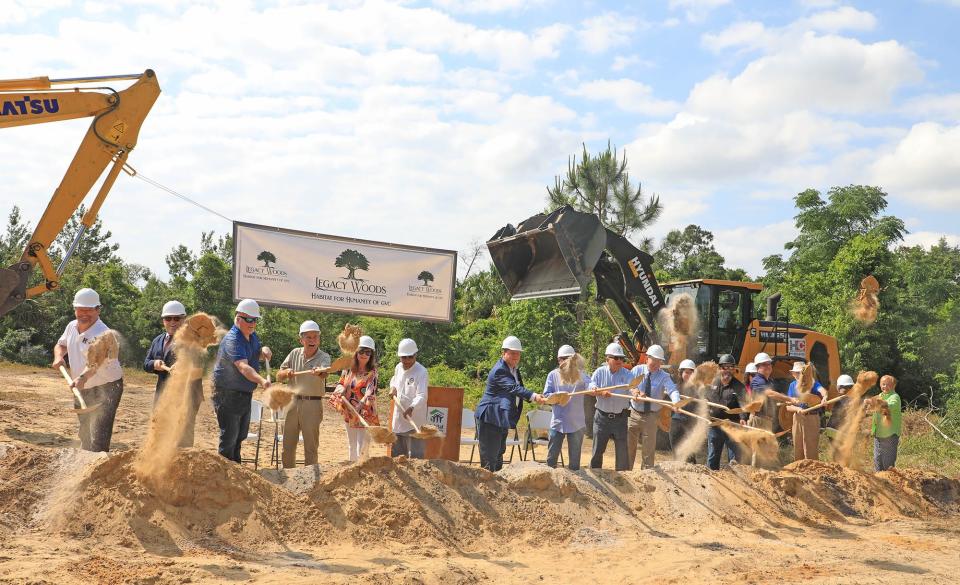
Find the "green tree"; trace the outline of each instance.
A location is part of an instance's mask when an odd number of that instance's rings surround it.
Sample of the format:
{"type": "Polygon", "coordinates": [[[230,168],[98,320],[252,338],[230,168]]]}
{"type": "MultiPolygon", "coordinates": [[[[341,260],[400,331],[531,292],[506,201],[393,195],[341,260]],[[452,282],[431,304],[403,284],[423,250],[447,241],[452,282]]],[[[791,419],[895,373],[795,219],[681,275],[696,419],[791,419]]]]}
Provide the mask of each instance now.
{"type": "Polygon", "coordinates": [[[276,263],[277,261],[275,255],[267,251],[263,251],[255,258],[259,261],[263,261],[265,267],[269,267],[270,263],[276,263]]]}
{"type": "Polygon", "coordinates": [[[196,270],[197,259],[193,252],[183,244],[180,244],[173,248],[170,253],[165,258],[169,273],[174,278],[181,278],[185,279],[196,270]]]}
{"type": "Polygon", "coordinates": [[[30,224],[24,222],[19,207],[14,205],[8,216],[8,221],[5,234],[0,239],[0,267],[5,267],[19,260],[28,242],[31,235],[30,224]]]}
{"type": "Polygon", "coordinates": [[[658,267],[667,272],[671,279],[678,280],[705,278],[736,280],[746,280],[746,273],[741,269],[729,269],[724,266],[725,258],[715,250],[713,242],[715,235],[699,226],[691,224],[682,230],[671,230],[663,240],[654,255],[658,267]]]}
{"type": "MultiPolygon", "coordinates": [[[[549,205],[552,210],[567,204],[580,211],[597,215],[605,226],[624,237],[646,229],[658,219],[663,211],[657,194],[645,197],[639,184],[634,188],[631,183],[627,167],[627,159],[625,153],[621,159],[609,142],[607,148],[594,157],[588,152],[585,145],[579,163],[575,156],[570,159],[565,177],[556,176],[554,187],[547,188],[549,205]]],[[[649,247],[648,239],[644,244],[649,247]]]]}
{"type": "Polygon", "coordinates": [[[434,275],[431,272],[424,270],[417,277],[418,280],[422,280],[424,286],[428,286],[430,281],[431,283],[434,279],[434,275]]]}
{"type": "Polygon", "coordinates": [[[355,278],[355,270],[369,270],[369,260],[360,252],[353,249],[346,249],[335,259],[335,267],[343,267],[347,268],[349,272],[347,278],[353,280],[363,280],[355,278]]]}

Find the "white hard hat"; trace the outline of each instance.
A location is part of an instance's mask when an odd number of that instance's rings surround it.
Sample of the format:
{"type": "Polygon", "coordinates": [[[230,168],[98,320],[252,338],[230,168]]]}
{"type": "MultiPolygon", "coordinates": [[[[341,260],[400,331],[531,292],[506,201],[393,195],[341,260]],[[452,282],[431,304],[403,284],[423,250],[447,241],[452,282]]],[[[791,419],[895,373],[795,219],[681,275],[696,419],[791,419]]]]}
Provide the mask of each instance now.
{"type": "Polygon", "coordinates": [[[623,349],[619,343],[611,343],[606,346],[605,353],[606,356],[610,356],[625,357],[623,349]]]}
{"type": "Polygon", "coordinates": [[[746,365],[745,369],[745,373],[750,374],[756,374],[758,370],[757,369],[756,364],[751,362],[746,365]]]}
{"type": "Polygon", "coordinates": [[[186,315],[186,311],[184,306],[180,301],[172,300],[164,304],[161,314],[161,317],[186,315]]]}
{"type": "Polygon", "coordinates": [[[76,292],[73,302],[73,307],[78,308],[95,308],[101,306],[99,294],[94,290],[90,288],[82,288],[76,292]]]}
{"type": "Polygon", "coordinates": [[[557,357],[573,357],[576,353],[575,349],[569,345],[562,345],[558,350],[557,357]]]}
{"type": "Polygon", "coordinates": [[[761,352],[755,355],[754,364],[758,366],[765,363],[770,363],[773,361],[768,354],[763,352],[761,352]]]}
{"type": "Polygon", "coordinates": [[[375,342],[373,338],[365,335],[360,337],[358,344],[358,348],[365,348],[375,350],[375,342]]]}
{"type": "Polygon", "coordinates": [[[652,357],[661,361],[665,360],[665,354],[663,348],[659,345],[652,345],[647,349],[646,353],[648,357],[652,357]]]}
{"type": "Polygon", "coordinates": [[[513,336],[507,336],[503,341],[502,345],[502,349],[509,350],[522,351],[522,346],[520,341],[517,337],[513,336]]]}
{"type": "Polygon", "coordinates": [[[299,334],[303,334],[310,331],[320,332],[320,327],[315,321],[311,320],[307,320],[302,323],[299,328],[299,334]]]}
{"type": "Polygon", "coordinates": [[[802,373],[806,365],[804,361],[797,361],[793,363],[791,371],[793,373],[802,373]]]}
{"type": "Polygon", "coordinates": [[[689,359],[685,359],[679,364],[678,369],[681,370],[687,369],[694,370],[696,369],[696,365],[693,361],[689,359]]]}
{"type": "Polygon", "coordinates": [[[252,317],[260,318],[261,317],[259,305],[254,299],[244,299],[236,306],[236,313],[244,313],[252,317]]]}
{"type": "Polygon", "coordinates": [[[852,377],[845,374],[840,376],[837,380],[837,386],[854,386],[854,381],[852,377]]]}
{"type": "Polygon", "coordinates": [[[398,345],[397,356],[400,357],[407,357],[416,355],[418,352],[418,347],[415,341],[406,337],[400,341],[398,345]]]}

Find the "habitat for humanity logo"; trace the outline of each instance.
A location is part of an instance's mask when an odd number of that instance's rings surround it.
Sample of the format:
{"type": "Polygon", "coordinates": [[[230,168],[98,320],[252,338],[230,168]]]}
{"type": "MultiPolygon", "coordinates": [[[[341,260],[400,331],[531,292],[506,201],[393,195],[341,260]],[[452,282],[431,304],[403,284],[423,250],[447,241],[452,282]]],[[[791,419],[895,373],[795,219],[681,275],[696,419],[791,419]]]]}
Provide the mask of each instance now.
{"type": "Polygon", "coordinates": [[[258,265],[254,266],[248,265],[245,266],[245,276],[249,278],[281,282],[289,282],[287,273],[283,270],[271,265],[272,264],[276,265],[278,261],[276,257],[272,252],[264,250],[259,253],[256,257],[257,261],[263,262],[263,265],[258,265]]]}
{"type": "MultiPolygon", "coordinates": [[[[386,286],[357,276],[357,271],[369,272],[371,267],[370,260],[361,252],[354,249],[344,249],[334,260],[334,267],[346,269],[348,273],[344,276],[316,277],[315,282],[316,289],[327,292],[336,293],[348,293],[365,297],[386,297],[388,292],[386,286]]],[[[367,304],[388,305],[390,301],[366,298],[357,299],[338,295],[332,296],[313,293],[314,299],[367,304]]]]}
{"type": "Polygon", "coordinates": [[[416,280],[422,281],[422,285],[408,285],[407,296],[426,298],[440,298],[444,290],[434,287],[429,284],[435,280],[434,276],[430,271],[424,270],[416,276],[416,280]]]}

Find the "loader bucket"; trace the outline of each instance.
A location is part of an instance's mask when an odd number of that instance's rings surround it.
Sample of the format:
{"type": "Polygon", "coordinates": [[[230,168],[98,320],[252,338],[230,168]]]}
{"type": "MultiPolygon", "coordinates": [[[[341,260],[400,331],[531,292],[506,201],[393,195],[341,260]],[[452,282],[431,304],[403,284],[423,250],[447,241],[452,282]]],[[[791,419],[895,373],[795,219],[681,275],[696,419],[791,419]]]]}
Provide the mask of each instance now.
{"type": "Polygon", "coordinates": [[[501,229],[487,243],[494,264],[513,300],[578,294],[587,287],[593,275],[593,271],[605,247],[607,238],[606,230],[596,216],[576,211],[569,207],[563,207],[549,214],[539,214],[522,222],[515,228],[510,224],[501,229]]]}

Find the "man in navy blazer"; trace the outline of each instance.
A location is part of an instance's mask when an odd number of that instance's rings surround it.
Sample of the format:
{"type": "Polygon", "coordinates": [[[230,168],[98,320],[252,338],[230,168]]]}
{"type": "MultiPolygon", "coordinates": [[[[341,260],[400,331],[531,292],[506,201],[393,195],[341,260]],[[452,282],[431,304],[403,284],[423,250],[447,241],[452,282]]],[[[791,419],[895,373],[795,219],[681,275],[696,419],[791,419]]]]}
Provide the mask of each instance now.
{"type": "MultiPolygon", "coordinates": [[[[177,331],[184,322],[186,315],[185,305],[173,299],[164,305],[161,314],[164,332],[153,339],[144,361],[144,371],[158,375],[153,404],[156,406],[170,376],[169,370],[174,364],[175,356],[173,339],[177,331]]],[[[189,396],[182,397],[190,402],[185,414],[188,418],[184,434],[181,438],[179,446],[184,447],[192,447],[194,442],[194,422],[201,403],[203,399],[202,390],[202,379],[189,380],[189,396]]]]}
{"type": "Polygon", "coordinates": [[[518,367],[521,357],[522,347],[519,339],[510,335],[502,342],[502,356],[489,373],[485,391],[478,403],[475,413],[479,445],[481,467],[496,472],[502,468],[508,433],[510,428],[515,428],[522,411],[522,400],[543,404],[544,400],[540,395],[524,388],[518,367]]]}

